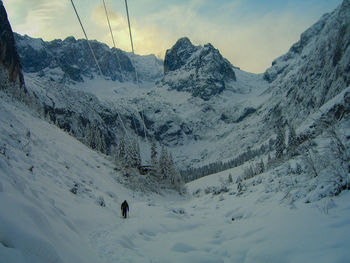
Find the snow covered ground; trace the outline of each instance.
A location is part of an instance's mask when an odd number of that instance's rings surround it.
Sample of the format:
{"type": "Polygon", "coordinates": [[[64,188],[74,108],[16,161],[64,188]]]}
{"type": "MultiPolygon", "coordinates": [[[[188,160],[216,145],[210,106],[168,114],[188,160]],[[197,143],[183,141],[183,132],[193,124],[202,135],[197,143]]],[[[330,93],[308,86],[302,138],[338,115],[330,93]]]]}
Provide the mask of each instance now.
{"type": "Polygon", "coordinates": [[[0,263],[95,262],[189,262],[193,263],[238,262],[264,262],[268,263],[295,262],[350,262],[350,193],[344,190],[339,196],[308,203],[302,197],[290,203],[285,192],[276,188],[278,180],[291,180],[268,172],[248,180],[242,193],[238,193],[236,181],[244,168],[239,167],[188,183],[188,196],[179,196],[173,193],[158,195],[135,192],[118,183],[121,176],[114,169],[114,165],[104,156],[91,150],[56,127],[38,118],[28,109],[1,92],[0,99],[0,263]],[[120,217],[120,204],[125,198],[130,204],[130,217],[125,220],[120,217]],[[230,173],[234,182],[227,182],[230,173]],[[70,192],[75,186],[77,194],[70,192]]]}

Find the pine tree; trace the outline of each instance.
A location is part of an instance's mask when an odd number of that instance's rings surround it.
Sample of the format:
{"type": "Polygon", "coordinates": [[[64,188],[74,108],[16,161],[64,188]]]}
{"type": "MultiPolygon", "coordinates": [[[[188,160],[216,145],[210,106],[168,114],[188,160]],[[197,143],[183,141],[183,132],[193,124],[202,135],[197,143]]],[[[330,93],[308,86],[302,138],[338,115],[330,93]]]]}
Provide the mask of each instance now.
{"type": "Polygon", "coordinates": [[[255,173],[253,168],[251,164],[249,167],[244,168],[243,176],[244,180],[250,179],[250,178],[254,177],[255,173]]]}
{"type": "Polygon", "coordinates": [[[117,158],[123,167],[125,165],[126,157],[126,148],[124,136],[122,135],[119,140],[117,151],[117,158]]]}
{"type": "Polygon", "coordinates": [[[171,184],[175,185],[175,180],[177,171],[176,170],[175,165],[173,161],[173,158],[171,153],[169,153],[168,158],[168,165],[167,163],[168,168],[169,176],[171,184]]]}
{"type": "Polygon", "coordinates": [[[261,173],[264,173],[265,171],[265,166],[262,158],[261,157],[260,168],[261,173]]]}
{"type": "Polygon", "coordinates": [[[270,152],[268,154],[267,164],[267,168],[270,168],[272,163],[272,160],[270,152]]]}
{"type": "Polygon", "coordinates": [[[132,155],[132,167],[139,168],[141,165],[141,160],[140,149],[139,144],[136,139],[134,139],[131,147],[132,155]]]}
{"type": "Polygon", "coordinates": [[[161,150],[161,151],[159,159],[159,170],[160,174],[163,179],[167,179],[168,175],[168,169],[169,171],[168,164],[168,155],[166,147],[163,144],[161,150]]]}
{"type": "Polygon", "coordinates": [[[259,165],[259,173],[263,174],[261,173],[265,172],[265,165],[263,160],[261,157],[259,165]]]}
{"type": "Polygon", "coordinates": [[[280,159],[283,155],[283,153],[286,147],[285,142],[285,132],[284,127],[282,123],[283,122],[281,122],[277,124],[277,135],[275,145],[276,155],[276,159],[280,159]]]}
{"type": "Polygon", "coordinates": [[[228,177],[228,181],[229,183],[233,183],[233,180],[231,172],[228,177]]]}
{"type": "Polygon", "coordinates": [[[128,168],[130,167],[134,167],[135,163],[134,162],[134,156],[135,152],[132,146],[132,145],[129,140],[125,140],[125,153],[124,162],[124,166],[128,168]]]}
{"type": "Polygon", "coordinates": [[[288,146],[287,150],[290,155],[293,155],[295,152],[297,145],[297,138],[295,130],[293,126],[289,122],[288,129],[289,127],[288,138],[288,146]]]}
{"type": "Polygon", "coordinates": [[[132,142],[129,140],[124,140],[124,145],[125,153],[123,158],[122,156],[122,162],[125,167],[131,167],[136,168],[140,167],[141,163],[141,159],[139,146],[136,140],[133,140],[132,142]]]}
{"type": "Polygon", "coordinates": [[[182,191],[184,187],[184,183],[180,174],[177,170],[174,163],[173,158],[171,153],[169,153],[168,158],[168,170],[170,182],[173,188],[180,192],[182,191]]]}
{"type": "Polygon", "coordinates": [[[110,148],[109,154],[113,159],[116,164],[118,160],[117,157],[117,146],[115,145],[111,145],[110,148]]]}
{"type": "Polygon", "coordinates": [[[259,161],[256,165],[255,173],[256,175],[259,174],[263,173],[265,168],[264,167],[264,163],[262,159],[261,158],[260,163],[259,161]]]}
{"type": "Polygon", "coordinates": [[[152,169],[151,171],[151,175],[156,176],[158,173],[159,168],[158,163],[157,154],[158,156],[157,149],[157,148],[155,140],[152,141],[151,150],[151,155],[150,157],[152,169]]]}

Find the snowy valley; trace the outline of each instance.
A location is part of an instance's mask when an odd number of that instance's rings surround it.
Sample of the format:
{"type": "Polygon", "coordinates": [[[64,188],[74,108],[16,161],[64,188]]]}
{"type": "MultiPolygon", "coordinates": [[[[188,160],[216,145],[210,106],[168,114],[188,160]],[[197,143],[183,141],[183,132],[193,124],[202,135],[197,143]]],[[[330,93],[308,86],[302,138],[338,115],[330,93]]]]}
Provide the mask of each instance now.
{"type": "Polygon", "coordinates": [[[348,232],[350,221],[349,192],[345,191],[336,197],[329,196],[318,200],[319,194],[323,194],[322,183],[327,187],[327,182],[318,178],[313,180],[306,175],[299,174],[293,164],[243,181],[243,189],[239,191],[237,180],[244,170],[240,167],[205,177],[187,184],[189,195],[181,196],[171,191],[165,192],[161,195],[131,190],[122,185],[125,178],[114,170],[115,165],[105,156],[95,152],[56,127],[42,120],[33,112],[1,91],[1,164],[0,204],[2,212],[0,216],[0,262],[195,262],[347,262],[349,255],[348,246],[350,241],[348,232]],[[120,204],[125,198],[130,204],[130,218],[121,219],[120,204]],[[306,193],[312,202],[307,202],[302,198],[306,193]]]}
{"type": "Polygon", "coordinates": [[[0,5],[1,54],[0,75],[0,263],[83,262],[208,262],[212,263],[233,262],[289,262],[348,262],[350,239],[350,139],[350,0],[345,0],[336,10],[326,15],[302,34],[300,40],[284,55],[273,61],[272,66],[261,75],[244,72],[224,58],[211,44],[195,47],[188,38],[181,38],[167,52],[163,62],[152,55],[144,56],[133,55],[95,41],[90,41],[97,54],[103,76],[99,74],[85,40],[67,39],[48,42],[12,33],[2,1],[0,5]],[[180,192],[159,181],[158,171],[147,174],[140,173],[137,167],[123,166],[117,158],[120,142],[126,138],[135,138],[139,145],[143,164],[152,164],[151,141],[157,144],[159,155],[161,146],[166,146],[186,183],[180,192]],[[119,205],[127,199],[130,206],[129,218],[122,219],[119,205]],[[136,82],[134,66],[138,73],[140,84],[136,82]]]}

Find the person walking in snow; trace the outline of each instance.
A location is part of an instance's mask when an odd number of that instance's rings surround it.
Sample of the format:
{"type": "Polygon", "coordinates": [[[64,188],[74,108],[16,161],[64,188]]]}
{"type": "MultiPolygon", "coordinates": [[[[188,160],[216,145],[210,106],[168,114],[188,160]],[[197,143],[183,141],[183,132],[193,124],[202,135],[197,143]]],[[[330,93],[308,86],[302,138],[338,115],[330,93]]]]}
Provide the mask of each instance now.
{"type": "Polygon", "coordinates": [[[121,205],[122,214],[123,218],[127,218],[127,213],[129,210],[129,206],[126,200],[124,200],[124,201],[121,205]]]}

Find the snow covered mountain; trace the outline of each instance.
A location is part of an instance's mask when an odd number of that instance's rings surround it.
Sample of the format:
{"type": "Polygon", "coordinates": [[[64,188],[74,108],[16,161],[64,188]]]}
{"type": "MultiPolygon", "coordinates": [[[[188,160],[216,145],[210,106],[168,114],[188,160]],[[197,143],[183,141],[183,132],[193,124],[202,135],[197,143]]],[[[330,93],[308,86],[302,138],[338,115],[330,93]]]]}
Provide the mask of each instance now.
{"type": "Polygon", "coordinates": [[[22,60],[27,87],[35,92],[44,104],[44,115],[59,126],[90,146],[103,152],[110,153],[110,146],[118,143],[118,137],[124,130],[143,139],[145,148],[151,138],[170,148],[180,169],[207,164],[213,162],[230,160],[248,151],[271,147],[276,136],[276,121],[281,118],[292,125],[305,127],[299,133],[309,133],[305,129],[310,123],[309,116],[318,111],[322,106],[349,86],[349,46],[348,39],[349,10],[348,1],[344,1],[338,9],[327,15],[301,35],[300,41],[292,46],[289,52],[274,61],[272,66],[262,75],[247,73],[232,65],[210,44],[203,46],[194,46],[188,38],[182,38],[167,52],[164,62],[164,74],[158,60],[153,57],[138,56],[133,58],[141,80],[140,86],[135,84],[131,55],[108,47],[95,41],[90,42],[95,50],[105,76],[98,76],[98,71],[85,41],[68,38],[63,41],[58,40],[47,43],[39,39],[33,39],[16,35],[20,56],[22,60]],[[118,55],[122,66],[118,67],[118,55]],[[74,57],[69,54],[74,51],[74,57]],[[143,125],[144,119],[146,130],[143,125]]]}
{"type": "MultiPolygon", "coordinates": [[[[125,133],[143,138],[143,148],[149,148],[149,140],[154,139],[170,148],[180,169],[207,164],[219,161],[228,161],[250,150],[270,149],[276,136],[276,121],[281,118],[292,125],[304,127],[298,133],[310,133],[304,128],[311,124],[309,118],[328,101],[336,96],[349,86],[349,10],[348,1],[344,1],[338,9],[327,15],[301,35],[300,41],[292,46],[289,52],[274,61],[272,66],[262,75],[247,73],[231,65],[210,43],[203,47],[192,45],[188,38],[181,38],[166,54],[163,74],[161,63],[153,56],[133,56],[117,49],[110,49],[105,45],[94,41],[90,42],[96,53],[104,76],[100,76],[87,44],[85,40],[76,40],[70,37],[63,41],[59,40],[48,42],[24,36],[15,35],[28,89],[34,92],[42,105],[42,115],[94,149],[107,153],[117,144],[120,134],[125,133]],[[134,81],[133,62],[141,79],[139,87],[134,81]]],[[[146,160],[149,154],[145,153],[146,160]]]]}
{"type": "MultiPolygon", "coordinates": [[[[307,31],[285,56],[280,57],[264,75],[257,75],[244,72],[227,64],[211,46],[193,47],[183,38],[191,52],[179,54],[179,60],[167,61],[166,76],[157,84],[144,80],[140,86],[131,81],[120,82],[118,77],[128,77],[127,71],[116,75],[115,81],[98,76],[96,68],[78,72],[82,79],[72,80],[69,68],[48,59],[49,64],[37,64],[35,56],[26,62],[43,69],[29,73],[28,64],[22,65],[26,70],[22,79],[21,66],[3,4],[0,0],[0,259],[0,263],[137,262],[170,262],[217,263],[234,262],[253,263],[308,262],[347,262],[349,258],[350,196],[350,131],[349,42],[348,33],[350,0],[345,0],[341,6],[307,31]],[[105,155],[125,131],[129,135],[152,138],[167,144],[176,155],[179,166],[198,165],[235,158],[236,167],[187,183],[188,195],[182,196],[170,191],[163,191],[162,196],[146,190],[153,182],[143,175],[134,173],[139,182],[137,191],[130,183],[132,176],[117,167],[110,156],[105,155]],[[182,78],[182,82],[200,89],[198,94],[187,88],[173,88],[171,75],[182,78]],[[208,64],[230,66],[229,75],[219,70],[204,79],[208,64]],[[120,219],[120,204],[125,199],[130,203],[130,217],[126,220],[120,219]],[[233,83],[216,89],[208,85],[202,91],[198,83],[211,83],[221,79],[233,83]],[[203,51],[205,60],[215,56],[215,60],[198,66],[203,51]],[[287,141],[284,135],[284,124],[289,125],[287,141]],[[142,114],[148,129],[143,131],[142,114]],[[322,68],[318,63],[324,55],[322,68]]],[[[158,64],[150,57],[137,57],[134,61],[138,70],[145,66],[158,64]]],[[[31,50],[26,44],[36,46],[29,37],[23,37],[22,48],[31,50]]],[[[150,80],[156,71],[156,66],[149,71],[150,80]]],[[[48,56],[55,54],[41,49],[48,56]]]]}
{"type": "Polygon", "coordinates": [[[272,67],[265,72],[264,76],[270,83],[270,92],[281,101],[280,107],[286,112],[286,116],[289,120],[293,120],[298,125],[306,117],[317,110],[328,101],[336,96],[350,85],[350,49],[349,45],[350,33],[349,23],[350,19],[350,1],[345,1],[333,12],[325,15],[316,23],[302,34],[299,42],[295,43],[286,54],[278,58],[272,63],[272,67]]]}
{"type": "MultiPolygon", "coordinates": [[[[46,76],[53,80],[61,83],[66,81],[71,82],[82,82],[86,79],[93,79],[96,72],[100,72],[92,55],[88,44],[86,40],[77,40],[73,37],[68,37],[63,41],[58,39],[50,42],[46,42],[41,39],[34,39],[27,36],[23,36],[15,34],[16,45],[21,58],[24,73],[38,73],[40,77],[46,76]]],[[[110,48],[105,44],[94,41],[89,41],[94,52],[102,72],[104,78],[115,81],[125,82],[135,80],[134,61],[137,69],[140,81],[150,81],[154,82],[162,76],[161,67],[161,62],[153,55],[141,57],[137,56],[133,57],[120,49],[110,48]]]]}
{"type": "Polygon", "coordinates": [[[218,50],[214,48],[211,44],[208,44],[203,47],[193,46],[188,38],[180,38],[173,47],[166,52],[164,63],[164,72],[165,76],[162,81],[164,86],[169,86],[170,89],[175,89],[179,91],[189,91],[193,96],[202,98],[204,100],[208,100],[211,98],[227,89],[233,88],[236,77],[232,66],[230,62],[222,57],[218,50]]]}
{"type": "MultiPolygon", "coordinates": [[[[95,41],[91,42],[105,75],[100,77],[88,48],[86,41],[69,38],[63,41],[57,40],[47,43],[39,39],[33,39],[16,35],[17,43],[25,74],[26,86],[39,100],[42,115],[94,149],[107,153],[117,144],[121,133],[126,133],[141,138],[145,149],[150,140],[154,139],[170,148],[180,169],[207,164],[219,161],[228,161],[252,150],[271,151],[276,137],[276,123],[281,121],[300,128],[299,134],[315,133],[307,128],[314,123],[309,117],[347,88],[349,83],[349,51],[348,34],[349,10],[348,1],[344,1],[340,7],[330,14],[325,15],[322,19],[300,36],[301,40],[293,46],[287,54],[275,60],[272,67],[262,75],[247,73],[231,65],[210,43],[203,47],[192,45],[188,38],[182,38],[167,52],[164,63],[164,77],[158,60],[151,56],[146,57],[136,56],[133,59],[141,79],[140,85],[136,85],[133,79],[131,55],[108,47],[95,41]],[[118,68],[118,61],[122,61],[122,67],[118,68]]],[[[344,104],[334,106],[329,112],[336,111],[337,116],[345,114],[347,110],[345,91],[344,104]]]]}
{"type": "MultiPolygon", "coordinates": [[[[176,70],[170,66],[162,80],[158,82],[160,74],[158,60],[151,56],[143,57],[137,55],[134,59],[141,81],[139,86],[126,76],[133,75],[129,71],[123,72],[123,83],[118,79],[111,81],[96,74],[97,70],[86,47],[85,52],[79,51],[72,65],[86,64],[75,75],[66,67],[58,62],[70,57],[67,53],[71,45],[73,49],[83,50],[79,47],[84,41],[76,41],[71,38],[61,41],[57,40],[50,43],[46,43],[39,39],[32,39],[27,36],[23,37],[16,35],[25,74],[26,86],[36,94],[43,106],[42,112],[44,116],[86,144],[100,151],[110,153],[110,147],[118,143],[118,134],[122,133],[125,128],[130,133],[145,138],[145,133],[148,139],[153,138],[169,147],[186,145],[190,142],[195,143],[202,137],[209,136],[203,132],[221,129],[218,125],[238,122],[253,112],[254,107],[248,97],[249,94],[255,96],[267,88],[267,82],[263,80],[261,75],[246,73],[234,67],[225,59],[209,44],[204,47],[194,47],[189,41],[185,41],[192,48],[197,50],[185,64],[176,70]],[[189,88],[183,88],[180,93],[171,83],[175,75],[184,76],[183,80],[189,85],[193,85],[189,93],[189,88]],[[187,72],[194,65],[198,74],[186,80],[187,72]],[[145,121],[146,131],[144,130],[142,115],[145,121]],[[92,80],[88,74],[94,75],[92,80]]],[[[180,159],[186,160],[189,156],[179,156],[174,147],[175,158],[178,164],[180,159]]],[[[165,69],[169,63],[171,59],[166,57],[165,69]]],[[[100,50],[107,51],[105,46],[101,44],[100,50]]],[[[190,162],[198,158],[191,155],[190,162]]],[[[198,155],[198,151],[192,154],[198,155]]],[[[111,54],[116,51],[112,49],[111,54]]]]}

